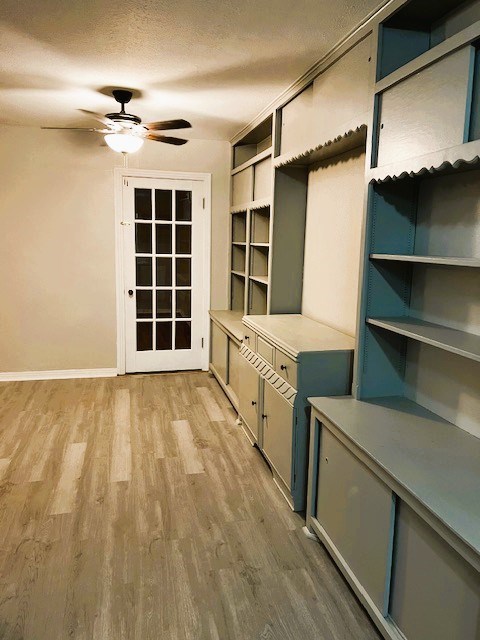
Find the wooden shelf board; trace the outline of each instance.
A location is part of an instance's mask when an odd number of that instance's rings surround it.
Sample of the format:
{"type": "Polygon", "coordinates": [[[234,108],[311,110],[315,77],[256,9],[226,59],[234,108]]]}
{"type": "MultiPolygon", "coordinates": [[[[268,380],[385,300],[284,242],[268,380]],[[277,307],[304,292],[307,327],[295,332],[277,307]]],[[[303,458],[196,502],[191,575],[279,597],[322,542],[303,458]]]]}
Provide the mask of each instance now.
{"type": "Polygon", "coordinates": [[[270,147],[269,148],[261,152],[232,170],[231,173],[232,176],[242,171],[250,166],[259,162],[271,156],[274,148],[270,147]]]}
{"type": "Polygon", "coordinates": [[[396,317],[394,318],[368,318],[367,323],[390,331],[461,356],[475,361],[480,362],[480,336],[411,317],[396,317]]]}
{"type": "Polygon", "coordinates": [[[254,247],[261,248],[269,248],[270,244],[267,242],[251,242],[250,245],[254,247]]]}
{"type": "Polygon", "coordinates": [[[238,246],[241,247],[246,247],[247,243],[246,242],[232,241],[232,245],[238,246]]]}
{"type": "Polygon", "coordinates": [[[480,439],[468,433],[415,403],[403,397],[378,398],[369,400],[356,400],[352,398],[308,398],[313,407],[324,416],[351,442],[370,457],[380,467],[469,547],[480,554],[480,501],[477,496],[480,483],[480,439]]]}
{"type": "Polygon", "coordinates": [[[249,275],[250,279],[254,281],[262,284],[268,286],[268,276],[259,276],[249,275]]]}
{"type": "Polygon", "coordinates": [[[231,274],[236,276],[238,277],[245,278],[246,276],[245,272],[243,272],[235,270],[231,270],[231,274]]]}
{"type": "Polygon", "coordinates": [[[467,258],[453,257],[435,256],[405,255],[371,253],[370,258],[374,260],[379,260],[401,262],[407,262],[425,264],[479,268],[480,266],[480,259],[476,258],[467,258]]]}

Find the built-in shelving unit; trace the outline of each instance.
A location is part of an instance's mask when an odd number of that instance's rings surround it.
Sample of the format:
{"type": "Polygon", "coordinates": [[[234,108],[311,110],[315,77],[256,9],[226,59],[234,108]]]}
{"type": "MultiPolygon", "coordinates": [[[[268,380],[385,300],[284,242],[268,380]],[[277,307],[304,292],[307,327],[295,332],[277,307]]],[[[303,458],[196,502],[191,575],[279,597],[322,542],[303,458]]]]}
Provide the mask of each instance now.
{"type": "Polygon", "coordinates": [[[480,629],[480,499],[480,237],[480,0],[391,1],[376,28],[377,56],[376,82],[371,96],[374,110],[366,148],[371,150],[365,177],[366,203],[365,238],[358,319],[353,396],[349,398],[311,398],[314,413],[310,434],[310,471],[307,521],[311,530],[319,536],[386,639],[478,640],[480,629]]]}

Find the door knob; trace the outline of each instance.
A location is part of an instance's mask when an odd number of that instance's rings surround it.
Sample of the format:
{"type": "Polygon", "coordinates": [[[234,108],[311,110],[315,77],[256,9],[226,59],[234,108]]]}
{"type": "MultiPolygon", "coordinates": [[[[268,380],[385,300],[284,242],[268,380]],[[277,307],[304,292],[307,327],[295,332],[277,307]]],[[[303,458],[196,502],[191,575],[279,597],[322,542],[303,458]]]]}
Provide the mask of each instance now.
{"type": "Polygon", "coordinates": [[[131,298],[132,297],[134,292],[132,291],[134,290],[130,289],[128,290],[128,294],[131,298]]]}

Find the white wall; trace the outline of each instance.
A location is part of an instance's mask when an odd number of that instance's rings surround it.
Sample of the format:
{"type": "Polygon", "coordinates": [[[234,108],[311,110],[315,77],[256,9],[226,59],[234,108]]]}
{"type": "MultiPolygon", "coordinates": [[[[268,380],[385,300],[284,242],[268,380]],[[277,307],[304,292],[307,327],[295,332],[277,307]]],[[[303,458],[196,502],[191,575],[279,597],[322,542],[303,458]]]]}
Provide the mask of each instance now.
{"type": "Polygon", "coordinates": [[[302,309],[302,314],[355,337],[361,240],[361,229],[363,212],[365,155],[360,148],[321,163],[310,171],[308,185],[302,309]]]}
{"type": "MultiPolygon", "coordinates": [[[[105,147],[89,134],[49,131],[23,127],[0,127],[0,172],[2,184],[0,194],[0,371],[31,371],[57,369],[108,368],[116,366],[115,255],[113,168],[122,165],[122,157],[105,147]]],[[[212,254],[213,258],[211,307],[223,308],[227,302],[228,246],[224,239],[228,236],[229,143],[225,142],[196,140],[183,147],[173,147],[148,141],[137,155],[130,157],[130,167],[175,171],[212,172],[212,254]]]]}

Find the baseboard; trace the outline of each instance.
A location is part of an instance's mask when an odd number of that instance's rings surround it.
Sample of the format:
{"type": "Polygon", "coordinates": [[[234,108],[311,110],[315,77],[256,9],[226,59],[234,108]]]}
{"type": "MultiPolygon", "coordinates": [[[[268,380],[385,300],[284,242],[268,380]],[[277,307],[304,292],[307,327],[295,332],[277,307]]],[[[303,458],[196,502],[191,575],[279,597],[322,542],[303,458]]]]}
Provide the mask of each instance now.
{"type": "Polygon", "coordinates": [[[73,379],[80,378],[91,378],[114,377],[118,375],[118,368],[100,368],[98,369],[80,369],[60,370],[30,371],[8,372],[0,372],[0,382],[9,382],[35,380],[73,379]]]}

